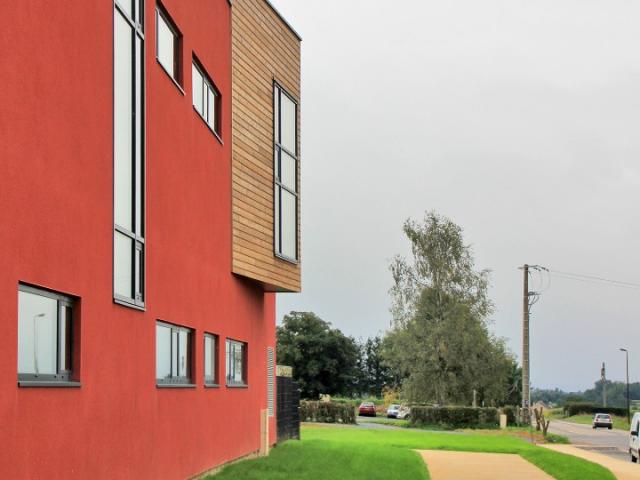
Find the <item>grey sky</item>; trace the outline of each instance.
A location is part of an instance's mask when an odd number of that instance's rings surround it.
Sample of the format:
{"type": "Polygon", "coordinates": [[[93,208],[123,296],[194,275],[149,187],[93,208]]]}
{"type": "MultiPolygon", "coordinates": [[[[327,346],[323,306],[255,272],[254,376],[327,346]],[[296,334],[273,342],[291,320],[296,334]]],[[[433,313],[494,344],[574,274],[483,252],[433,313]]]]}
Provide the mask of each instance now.
{"type": "MultiPolygon", "coordinates": [[[[278,296],[278,319],[291,310],[312,310],[348,334],[366,337],[390,326],[388,261],[394,254],[408,252],[401,230],[403,220],[433,208],[464,227],[466,240],[473,245],[478,267],[493,269],[494,333],[507,337],[513,351],[520,354],[521,274],[516,268],[525,262],[542,264],[557,270],[597,275],[640,283],[639,217],[640,177],[640,27],[640,2],[619,0],[458,1],[272,0],[303,37],[302,203],[303,294],[278,296]]],[[[640,291],[552,278],[551,285],[534,309],[532,320],[532,386],[587,389],[599,375],[600,363],[606,360],[610,378],[624,378],[624,358],[618,347],[630,348],[632,381],[640,379],[640,291]]]]}

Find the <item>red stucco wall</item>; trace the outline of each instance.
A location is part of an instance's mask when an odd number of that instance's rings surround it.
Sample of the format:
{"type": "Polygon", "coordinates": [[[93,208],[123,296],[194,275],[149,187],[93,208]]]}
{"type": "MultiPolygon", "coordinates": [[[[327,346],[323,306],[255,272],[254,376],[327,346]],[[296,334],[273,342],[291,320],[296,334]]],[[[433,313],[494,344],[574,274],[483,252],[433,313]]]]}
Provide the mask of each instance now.
{"type": "MultiPolygon", "coordinates": [[[[67,2],[26,0],[18,2],[0,2],[0,45],[3,79],[0,96],[0,402],[0,478],[105,479],[183,479],[260,448],[260,409],[266,408],[266,347],[275,345],[274,297],[250,282],[231,275],[230,115],[231,111],[230,8],[227,0],[162,0],[165,7],[183,33],[184,96],[155,61],[155,2],[146,0],[147,150],[146,313],[112,303],[113,144],[112,139],[113,6],[110,0],[67,2]],[[17,287],[21,280],[81,298],[81,389],[17,387],[17,287]],[[155,322],[159,319],[195,329],[195,389],[157,389],[155,379],[155,322]],[[248,342],[248,389],[203,388],[203,332],[220,334],[220,377],[224,378],[224,340],[226,336],[248,342]],[[193,50],[223,95],[223,144],[217,141],[191,106],[191,58],[193,50]]],[[[271,440],[275,441],[275,422],[271,419],[271,440]]]]}

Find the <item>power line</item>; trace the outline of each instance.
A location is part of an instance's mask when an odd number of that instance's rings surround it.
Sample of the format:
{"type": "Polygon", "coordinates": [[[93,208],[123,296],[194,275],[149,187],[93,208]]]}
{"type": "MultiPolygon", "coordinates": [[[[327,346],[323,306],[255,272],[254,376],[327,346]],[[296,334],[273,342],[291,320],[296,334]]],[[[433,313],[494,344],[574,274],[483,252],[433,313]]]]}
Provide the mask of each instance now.
{"type": "Polygon", "coordinates": [[[567,272],[553,270],[549,268],[548,272],[556,277],[589,283],[605,283],[614,286],[632,289],[640,289],[640,284],[630,282],[615,280],[593,275],[589,275],[567,272]]]}

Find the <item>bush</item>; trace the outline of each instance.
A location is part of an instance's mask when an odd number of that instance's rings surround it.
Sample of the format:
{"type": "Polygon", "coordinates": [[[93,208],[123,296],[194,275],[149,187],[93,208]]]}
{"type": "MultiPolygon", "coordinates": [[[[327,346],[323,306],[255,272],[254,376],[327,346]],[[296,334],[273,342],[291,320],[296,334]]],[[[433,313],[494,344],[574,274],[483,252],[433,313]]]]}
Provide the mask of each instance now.
{"type": "Polygon", "coordinates": [[[431,425],[446,428],[499,428],[499,411],[495,408],[452,407],[411,407],[410,423],[412,427],[422,427],[431,425]]]}
{"type": "Polygon", "coordinates": [[[347,403],[308,401],[300,401],[300,420],[306,422],[338,423],[349,424],[356,424],[355,410],[353,406],[347,403]]]}
{"type": "Polygon", "coordinates": [[[592,403],[582,402],[574,402],[565,404],[563,411],[565,416],[571,416],[585,414],[607,413],[612,415],[623,416],[627,416],[627,409],[619,407],[604,407],[592,403]]]}
{"type": "Polygon", "coordinates": [[[569,444],[571,443],[568,437],[551,433],[547,433],[545,440],[547,443],[558,444],[569,444]]]}
{"type": "Polygon", "coordinates": [[[507,416],[507,425],[510,426],[515,426],[517,423],[518,407],[512,406],[505,406],[501,408],[501,413],[507,416]]]}

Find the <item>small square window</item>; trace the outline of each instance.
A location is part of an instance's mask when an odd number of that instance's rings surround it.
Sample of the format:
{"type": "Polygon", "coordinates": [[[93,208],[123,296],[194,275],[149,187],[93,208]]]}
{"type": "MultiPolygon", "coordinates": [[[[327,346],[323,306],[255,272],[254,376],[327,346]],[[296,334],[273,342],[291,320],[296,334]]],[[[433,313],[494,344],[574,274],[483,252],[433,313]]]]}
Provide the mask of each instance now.
{"type": "Polygon", "coordinates": [[[194,108],[211,129],[219,136],[220,132],[221,95],[210,79],[199,65],[195,61],[192,65],[192,96],[194,108]]]}
{"type": "Polygon", "coordinates": [[[204,336],[204,367],[205,385],[218,385],[218,335],[206,334],[204,336]]]}
{"type": "Polygon", "coordinates": [[[187,385],[192,383],[192,343],[193,331],[190,329],[161,322],[158,322],[156,326],[156,379],[158,384],[170,385],[175,384],[182,384],[187,385]]]}
{"type": "Polygon", "coordinates": [[[20,284],[18,294],[18,379],[21,383],[36,382],[70,382],[74,372],[74,360],[73,355],[75,322],[74,318],[75,300],[68,296],[20,284]]]}
{"type": "Polygon", "coordinates": [[[176,27],[170,20],[167,14],[158,8],[156,11],[156,24],[157,28],[156,35],[156,53],[157,59],[160,64],[169,75],[178,85],[182,85],[182,78],[180,66],[181,35],[176,27]]]}
{"type": "Polygon", "coordinates": [[[227,386],[247,386],[247,344],[243,342],[227,339],[226,344],[226,380],[227,386]]]}

